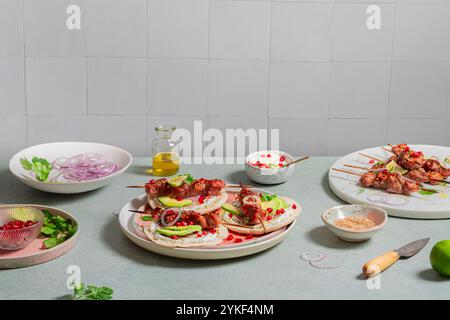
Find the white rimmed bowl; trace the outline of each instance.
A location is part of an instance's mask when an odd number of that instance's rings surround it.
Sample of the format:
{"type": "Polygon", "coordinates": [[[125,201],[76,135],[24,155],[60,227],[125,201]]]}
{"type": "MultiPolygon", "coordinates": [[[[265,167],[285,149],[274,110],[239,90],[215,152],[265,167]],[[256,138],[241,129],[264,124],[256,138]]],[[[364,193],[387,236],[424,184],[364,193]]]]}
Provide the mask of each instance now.
{"type": "Polygon", "coordinates": [[[273,154],[277,154],[277,156],[284,156],[287,162],[295,161],[295,158],[286,152],[270,150],[264,151],[258,151],[250,154],[246,157],[245,162],[245,170],[250,179],[258,183],[263,184],[279,184],[284,182],[288,180],[293,174],[295,170],[296,163],[284,168],[261,168],[250,164],[249,162],[255,163],[259,159],[260,155],[269,153],[273,154]]]}
{"type": "Polygon", "coordinates": [[[371,205],[343,205],[331,208],[325,211],[322,215],[322,219],[328,229],[341,239],[350,242],[361,242],[369,239],[384,227],[387,221],[387,212],[383,209],[379,207],[371,205]],[[345,218],[351,216],[358,216],[370,219],[375,223],[375,227],[362,230],[350,230],[338,227],[334,224],[337,220],[345,218]]]}
{"type": "Polygon", "coordinates": [[[110,183],[124,172],[125,172],[132,162],[132,157],[130,153],[120,148],[104,144],[85,142],[55,142],[32,146],[19,152],[12,157],[9,163],[9,168],[12,174],[23,183],[35,189],[52,193],[69,194],[81,193],[97,189],[110,183]],[[119,169],[115,172],[107,176],[88,181],[74,182],[42,182],[38,181],[31,176],[28,171],[23,168],[20,162],[21,158],[25,157],[29,160],[35,156],[44,158],[51,162],[60,157],[69,157],[84,153],[96,153],[104,155],[108,160],[117,164],[119,169]]]}

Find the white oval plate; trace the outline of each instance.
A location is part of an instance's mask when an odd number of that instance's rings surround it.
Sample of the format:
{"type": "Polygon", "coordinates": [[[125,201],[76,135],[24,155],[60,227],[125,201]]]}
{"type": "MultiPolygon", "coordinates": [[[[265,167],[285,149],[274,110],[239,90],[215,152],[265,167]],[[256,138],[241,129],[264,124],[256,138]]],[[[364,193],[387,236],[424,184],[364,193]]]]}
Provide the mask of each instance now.
{"type": "Polygon", "coordinates": [[[138,210],[146,201],[146,195],[144,194],[139,197],[134,199],[126,204],[121,210],[119,217],[119,223],[122,230],[127,237],[133,242],[139,246],[149,251],[160,254],[173,257],[189,259],[204,260],[226,259],[239,257],[254,254],[268,249],[283,241],[296,223],[296,219],[289,225],[279,230],[260,237],[248,243],[238,244],[231,246],[211,247],[179,248],[167,247],[157,244],[138,235],[135,229],[134,218],[134,213],[127,211],[131,209],[138,210]]]}
{"type": "Polygon", "coordinates": [[[37,145],[22,150],[12,157],[9,163],[9,168],[13,175],[25,184],[33,188],[44,191],[54,193],[70,194],[86,192],[100,188],[110,183],[115,178],[122,174],[132,164],[132,158],[131,154],[124,150],[117,147],[98,143],[82,142],[56,142],[37,145]],[[118,165],[119,170],[112,174],[104,177],[89,181],[75,182],[41,182],[36,180],[30,176],[28,171],[23,168],[20,162],[21,157],[25,157],[30,160],[35,156],[44,158],[51,162],[60,157],[70,157],[85,153],[98,153],[106,156],[107,159],[114,162],[118,165]]]}
{"type": "Polygon", "coordinates": [[[23,249],[15,251],[0,251],[0,269],[20,268],[43,263],[55,259],[60,256],[63,255],[73,248],[78,238],[80,227],[79,223],[74,216],[67,212],[53,207],[31,204],[11,204],[9,205],[1,205],[2,208],[9,207],[32,207],[41,210],[47,209],[52,213],[67,219],[71,219],[73,223],[77,225],[77,229],[74,235],[62,243],[52,248],[44,250],[40,249],[43,239],[39,238],[35,239],[30,245],[23,249]]]}
{"type": "MultiPolygon", "coordinates": [[[[371,188],[363,188],[359,183],[359,177],[354,175],[330,170],[328,175],[330,188],[338,197],[347,202],[353,204],[370,204],[385,208],[389,215],[399,217],[421,219],[439,219],[450,218],[450,185],[446,186],[435,186],[424,184],[427,188],[436,189],[440,193],[429,195],[421,194],[421,192],[411,194],[407,196],[403,195],[392,194],[385,191],[371,188]]],[[[383,160],[388,159],[392,154],[384,150],[379,147],[375,147],[355,152],[345,156],[340,159],[333,164],[332,168],[339,168],[356,172],[363,173],[362,170],[344,167],[344,164],[351,164],[370,168],[369,159],[360,155],[360,153],[370,155],[383,160]]],[[[444,162],[444,159],[450,156],[450,148],[441,146],[421,145],[411,145],[412,150],[422,151],[426,157],[436,157],[439,161],[444,162]]]]}

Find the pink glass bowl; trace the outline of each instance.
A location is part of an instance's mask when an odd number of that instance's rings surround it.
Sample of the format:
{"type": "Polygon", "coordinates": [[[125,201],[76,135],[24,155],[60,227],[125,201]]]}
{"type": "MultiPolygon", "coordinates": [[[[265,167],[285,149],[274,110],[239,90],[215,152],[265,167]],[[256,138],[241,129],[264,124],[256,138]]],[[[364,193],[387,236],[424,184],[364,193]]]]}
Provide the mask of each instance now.
{"type": "Polygon", "coordinates": [[[25,207],[23,208],[4,208],[0,209],[0,227],[8,223],[8,222],[17,220],[26,221],[30,220],[37,223],[30,226],[18,229],[0,230],[0,250],[17,250],[25,248],[27,246],[35,239],[39,236],[41,229],[43,225],[44,215],[39,209],[25,207]]]}

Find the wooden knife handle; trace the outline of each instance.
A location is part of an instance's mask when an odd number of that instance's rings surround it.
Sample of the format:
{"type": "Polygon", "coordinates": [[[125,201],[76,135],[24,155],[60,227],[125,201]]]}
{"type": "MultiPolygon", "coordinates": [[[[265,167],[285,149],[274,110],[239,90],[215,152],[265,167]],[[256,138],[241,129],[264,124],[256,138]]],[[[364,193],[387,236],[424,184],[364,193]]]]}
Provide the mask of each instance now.
{"type": "Polygon", "coordinates": [[[391,251],[373,259],[366,263],[363,267],[363,272],[366,277],[372,277],[378,274],[386,269],[398,261],[399,257],[399,254],[395,251],[391,251]]]}

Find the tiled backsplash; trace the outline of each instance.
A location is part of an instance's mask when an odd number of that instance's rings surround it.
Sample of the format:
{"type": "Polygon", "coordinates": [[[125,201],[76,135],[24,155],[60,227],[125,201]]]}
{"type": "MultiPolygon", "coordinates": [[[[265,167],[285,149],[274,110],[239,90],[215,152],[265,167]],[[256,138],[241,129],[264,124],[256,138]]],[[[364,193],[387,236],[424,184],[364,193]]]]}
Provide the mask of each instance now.
{"type": "Polygon", "coordinates": [[[170,123],[190,129],[194,120],[204,120],[204,128],[279,128],[281,148],[294,154],[339,155],[360,148],[391,142],[450,144],[450,0],[372,0],[298,1],[230,0],[0,0],[0,159],[5,160],[25,146],[51,141],[86,140],[109,143],[124,147],[136,155],[148,155],[155,124],[170,123]],[[81,6],[82,30],[68,30],[66,8],[72,4],[81,6]],[[381,31],[366,28],[367,6],[377,4],[381,11],[381,31]]]}

